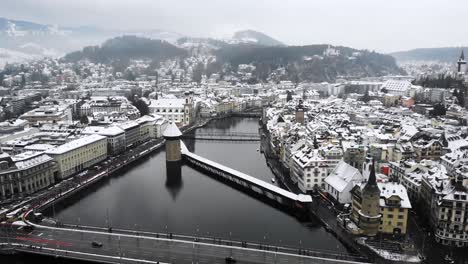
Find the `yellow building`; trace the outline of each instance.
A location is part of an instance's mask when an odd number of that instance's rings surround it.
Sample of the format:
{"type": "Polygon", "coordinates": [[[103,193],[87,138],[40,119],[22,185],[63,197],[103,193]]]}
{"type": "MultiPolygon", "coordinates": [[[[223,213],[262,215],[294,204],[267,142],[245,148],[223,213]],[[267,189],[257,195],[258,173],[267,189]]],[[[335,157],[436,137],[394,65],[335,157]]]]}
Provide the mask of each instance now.
{"type": "Polygon", "coordinates": [[[394,182],[387,182],[385,183],[378,183],[379,188],[381,192],[380,195],[380,211],[382,216],[379,228],[379,232],[386,234],[406,234],[409,208],[411,210],[411,204],[405,187],[401,184],[394,182]]]}
{"type": "Polygon", "coordinates": [[[104,136],[93,134],[66,143],[53,149],[48,150],[45,152],[56,160],[59,170],[59,177],[62,179],[66,178],[99,162],[107,158],[107,138],[104,136]]]}
{"type": "MultiPolygon", "coordinates": [[[[378,228],[378,232],[385,234],[406,234],[408,218],[408,213],[411,208],[411,204],[405,187],[399,183],[393,182],[378,182],[377,185],[380,191],[379,199],[380,217],[380,222],[378,228]]],[[[356,185],[352,191],[352,206],[353,208],[352,219],[360,229],[357,234],[367,234],[366,230],[366,224],[363,225],[362,217],[360,213],[362,211],[361,207],[363,206],[362,202],[364,197],[362,197],[363,185],[356,185]]]]}

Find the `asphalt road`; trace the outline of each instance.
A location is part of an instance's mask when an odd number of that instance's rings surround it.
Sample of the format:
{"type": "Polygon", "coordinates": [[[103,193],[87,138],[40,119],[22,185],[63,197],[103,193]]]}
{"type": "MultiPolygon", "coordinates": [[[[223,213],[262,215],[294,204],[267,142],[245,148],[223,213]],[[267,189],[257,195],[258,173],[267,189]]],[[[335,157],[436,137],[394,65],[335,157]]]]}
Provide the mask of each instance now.
{"type": "MultiPolygon", "coordinates": [[[[142,262],[153,263],[157,261],[164,263],[180,263],[184,264],[203,263],[226,263],[225,258],[232,255],[240,263],[289,263],[353,263],[336,260],[329,260],[305,256],[280,253],[249,248],[231,247],[224,245],[219,245],[161,238],[149,238],[134,236],[130,237],[122,235],[102,233],[98,232],[94,233],[37,228],[31,233],[14,232],[10,241],[34,247],[35,248],[24,247],[24,251],[54,255],[85,258],[98,261],[111,260],[115,262],[130,263],[142,262]],[[92,247],[92,241],[98,241],[104,245],[100,248],[92,247]]],[[[6,241],[6,237],[3,233],[1,240],[6,241]]]]}

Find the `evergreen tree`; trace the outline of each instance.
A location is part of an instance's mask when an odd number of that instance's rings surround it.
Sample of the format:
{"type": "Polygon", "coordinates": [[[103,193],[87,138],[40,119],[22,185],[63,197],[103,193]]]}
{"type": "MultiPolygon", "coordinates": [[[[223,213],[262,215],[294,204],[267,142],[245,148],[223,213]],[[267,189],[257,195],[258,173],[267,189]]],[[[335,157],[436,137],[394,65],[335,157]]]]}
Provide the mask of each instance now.
{"type": "Polygon", "coordinates": [[[361,101],[365,102],[365,103],[369,102],[371,98],[370,99],[369,90],[367,87],[365,93],[361,99],[361,101]]]}
{"type": "Polygon", "coordinates": [[[318,140],[317,142],[317,138],[315,135],[314,138],[313,145],[314,149],[318,149],[319,147],[318,140]]]}
{"type": "Polygon", "coordinates": [[[458,102],[459,105],[463,107],[465,106],[465,96],[464,91],[465,90],[461,89],[458,94],[457,98],[458,102]]]}
{"type": "Polygon", "coordinates": [[[434,116],[442,116],[446,114],[446,109],[444,105],[439,103],[439,104],[434,105],[432,112],[431,110],[431,115],[434,116]]]}
{"type": "Polygon", "coordinates": [[[286,101],[288,102],[292,100],[293,99],[292,96],[292,92],[288,90],[287,92],[287,96],[286,101]]]}
{"type": "Polygon", "coordinates": [[[149,113],[149,108],[148,106],[143,100],[139,99],[140,100],[136,100],[133,104],[140,112],[141,116],[148,115],[149,113]]]}
{"type": "Polygon", "coordinates": [[[89,120],[87,116],[86,115],[82,115],[80,118],[80,123],[83,124],[88,124],[89,122],[89,120]]]}
{"type": "Polygon", "coordinates": [[[198,63],[193,70],[193,74],[192,77],[193,81],[198,83],[199,84],[201,83],[202,77],[204,71],[204,67],[203,63],[198,63]]]}

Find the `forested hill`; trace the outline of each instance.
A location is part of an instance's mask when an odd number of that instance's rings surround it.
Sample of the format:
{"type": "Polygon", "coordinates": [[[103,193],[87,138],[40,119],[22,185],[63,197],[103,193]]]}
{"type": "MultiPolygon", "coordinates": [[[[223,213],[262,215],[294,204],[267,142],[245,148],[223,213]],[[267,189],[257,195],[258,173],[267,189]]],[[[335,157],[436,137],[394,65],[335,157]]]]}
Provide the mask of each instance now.
{"type": "Polygon", "coordinates": [[[111,63],[112,61],[119,60],[126,61],[132,59],[150,59],[154,61],[160,61],[179,56],[184,56],[188,53],[183,49],[179,48],[163,40],[156,40],[133,36],[123,36],[110,39],[106,41],[100,46],[89,46],[84,48],[80,51],[73,52],[68,54],[63,58],[67,61],[74,62],[86,59],[92,62],[103,63],[111,63]]]}
{"type": "Polygon", "coordinates": [[[119,64],[119,70],[124,69],[131,59],[143,59],[152,60],[151,67],[159,67],[159,62],[170,59],[180,62],[186,58],[186,63],[175,63],[179,65],[185,65],[184,70],[190,70],[186,67],[190,63],[197,62],[189,68],[197,72],[196,76],[203,74],[209,76],[214,73],[218,73],[223,76],[245,77],[245,74],[239,74],[239,65],[244,64],[250,65],[249,70],[250,82],[255,82],[290,80],[296,82],[304,81],[321,82],[325,81],[332,82],[341,77],[370,77],[405,73],[395,64],[395,59],[391,56],[365,50],[358,50],[346,47],[332,47],[328,45],[288,46],[267,46],[250,43],[241,43],[231,44],[220,41],[190,41],[190,45],[186,45],[187,39],[178,42],[179,48],[165,41],[148,39],[132,36],[124,36],[108,40],[100,46],[91,46],[69,54],[63,58],[67,61],[74,62],[85,59],[93,62],[119,64]],[[196,45],[208,45],[212,47],[201,53],[188,52],[196,45]],[[184,49],[179,47],[189,47],[184,49]]]}
{"type": "Polygon", "coordinates": [[[401,74],[405,73],[396,65],[395,59],[391,56],[365,50],[358,50],[346,47],[333,47],[330,53],[327,45],[287,46],[289,47],[270,47],[251,45],[234,45],[220,49],[215,52],[220,62],[226,63],[235,68],[240,64],[253,64],[256,68],[254,73],[256,78],[263,80],[267,79],[271,74],[279,69],[285,73],[287,79],[298,81],[334,81],[339,76],[353,76],[358,77],[379,76],[391,74],[401,74]]]}
{"type": "MultiPolygon", "coordinates": [[[[444,47],[442,48],[425,48],[415,49],[407,51],[396,52],[389,54],[395,57],[399,62],[412,61],[437,61],[442,62],[453,63],[457,61],[461,53],[462,47],[444,47]]],[[[468,50],[466,47],[463,49],[468,50]]]]}

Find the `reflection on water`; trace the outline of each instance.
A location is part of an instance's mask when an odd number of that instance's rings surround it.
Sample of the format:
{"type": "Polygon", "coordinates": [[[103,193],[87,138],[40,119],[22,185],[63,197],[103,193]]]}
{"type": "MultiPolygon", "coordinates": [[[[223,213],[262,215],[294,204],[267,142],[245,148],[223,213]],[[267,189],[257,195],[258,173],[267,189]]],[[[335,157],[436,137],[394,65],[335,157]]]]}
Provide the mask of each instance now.
{"type": "Polygon", "coordinates": [[[166,183],[165,185],[167,189],[171,195],[174,201],[176,200],[178,194],[181,190],[183,186],[183,183],[181,173],[181,162],[166,162],[166,183]]]}
{"type": "MultiPolygon", "coordinates": [[[[57,216],[61,221],[76,223],[79,217],[82,225],[106,226],[106,210],[113,227],[132,228],[137,225],[140,230],[155,231],[155,232],[168,230],[174,233],[197,234],[208,236],[228,237],[231,232],[233,239],[268,243],[337,251],[345,251],[341,244],[330,234],[314,222],[307,223],[299,222],[296,218],[251,197],[186,165],[179,167],[166,166],[165,153],[161,150],[135,166],[130,167],[119,177],[113,177],[110,182],[99,184],[96,191],[87,192],[78,200],[65,205],[61,208],[56,208],[57,216]]],[[[235,143],[229,142],[198,141],[188,140],[184,140],[188,148],[197,154],[266,181],[270,182],[273,175],[266,164],[265,157],[258,151],[260,142],[235,143]]],[[[258,119],[233,118],[213,122],[198,131],[205,133],[209,131],[231,133],[236,131],[255,134],[258,130],[258,119]]]]}

